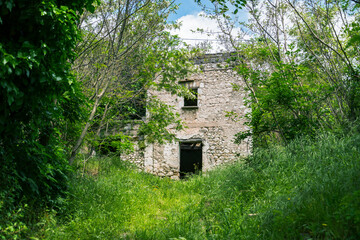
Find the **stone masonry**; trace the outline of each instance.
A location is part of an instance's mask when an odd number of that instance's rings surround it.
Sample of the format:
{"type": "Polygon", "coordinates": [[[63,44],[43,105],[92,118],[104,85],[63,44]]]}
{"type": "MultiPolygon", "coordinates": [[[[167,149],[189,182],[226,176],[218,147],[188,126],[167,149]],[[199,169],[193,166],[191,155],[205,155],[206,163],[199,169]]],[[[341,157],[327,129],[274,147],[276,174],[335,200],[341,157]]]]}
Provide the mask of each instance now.
{"type": "Polygon", "coordinates": [[[184,130],[177,132],[170,127],[169,130],[175,133],[177,140],[172,142],[161,145],[157,144],[150,144],[143,149],[138,149],[134,153],[121,157],[132,162],[147,172],[155,174],[159,176],[167,176],[176,179],[180,177],[180,155],[182,142],[192,142],[201,144],[202,158],[202,171],[206,171],[218,165],[236,160],[238,155],[249,155],[251,143],[249,139],[239,145],[234,143],[234,135],[240,131],[248,130],[242,120],[235,122],[225,116],[227,111],[234,111],[243,117],[249,110],[244,104],[244,99],[247,93],[243,90],[235,91],[232,85],[233,83],[243,86],[244,84],[240,77],[232,70],[227,67],[226,59],[231,55],[227,54],[210,54],[196,60],[196,64],[203,70],[186,79],[180,80],[178,84],[183,84],[191,89],[197,89],[198,97],[196,106],[184,106],[185,102],[184,98],[165,92],[150,91],[148,94],[155,95],[162,101],[170,105],[174,106],[187,126],[184,130]]]}

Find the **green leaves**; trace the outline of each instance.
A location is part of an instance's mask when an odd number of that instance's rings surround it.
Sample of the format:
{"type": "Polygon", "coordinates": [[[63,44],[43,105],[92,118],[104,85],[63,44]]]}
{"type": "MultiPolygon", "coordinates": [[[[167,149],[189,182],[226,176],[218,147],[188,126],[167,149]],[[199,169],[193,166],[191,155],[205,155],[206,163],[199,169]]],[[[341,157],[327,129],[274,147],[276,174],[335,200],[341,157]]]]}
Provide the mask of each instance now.
{"type": "MultiPolygon", "coordinates": [[[[253,1],[246,6],[250,9],[248,23],[238,23],[250,30],[252,39],[245,43],[234,44],[237,54],[243,57],[231,65],[237,65],[233,68],[244,80],[249,93],[248,106],[252,108],[252,113],[247,115],[249,125],[253,134],[254,146],[267,145],[273,141],[286,143],[302,135],[314,136],[320,131],[341,131],[357,124],[357,120],[360,116],[359,71],[359,51],[360,41],[359,8],[355,7],[352,1],[329,2],[321,2],[309,5],[287,1],[258,3],[253,1]],[[343,18],[344,14],[353,16],[347,20],[343,18]],[[282,24],[287,21],[292,24],[282,24]]],[[[233,22],[224,23],[223,29],[231,29],[233,22]]],[[[248,132],[238,133],[238,141],[244,138],[248,132]]]]}
{"type": "MultiPolygon", "coordinates": [[[[239,142],[252,134],[254,141],[254,146],[259,146],[266,145],[272,141],[280,141],[287,142],[301,135],[307,135],[314,136],[321,126],[328,123],[334,126],[334,117],[330,115],[325,116],[328,112],[323,110],[328,109],[329,105],[324,103],[324,100],[329,93],[329,86],[324,83],[318,85],[315,79],[316,75],[308,66],[306,62],[300,63],[290,62],[288,63],[280,62],[272,57],[271,52],[273,51],[272,46],[264,46],[260,43],[255,41],[250,44],[243,45],[240,49],[240,53],[244,59],[234,68],[245,81],[247,88],[250,92],[248,101],[248,105],[253,111],[246,116],[248,119],[247,125],[251,127],[251,131],[240,132],[236,136],[237,142],[239,142]],[[255,66],[268,66],[265,68],[250,67],[255,66]]],[[[287,52],[293,56],[298,56],[299,51],[287,52]]],[[[236,84],[233,88],[237,89],[236,84]]]]}
{"type": "Polygon", "coordinates": [[[92,144],[95,148],[97,153],[99,153],[105,155],[114,154],[119,155],[122,153],[126,153],[128,154],[134,151],[134,144],[131,137],[120,133],[121,134],[116,134],[102,138],[94,139],[96,140],[91,140],[92,144]]]}
{"type": "Polygon", "coordinates": [[[82,82],[84,86],[84,92],[92,104],[92,109],[88,112],[89,118],[84,128],[84,134],[87,130],[86,126],[91,126],[88,132],[93,133],[89,138],[98,135],[103,136],[107,125],[118,124],[120,122],[134,120],[143,124],[141,134],[151,141],[164,141],[173,139],[171,134],[164,128],[172,123],[178,124],[178,119],[174,113],[158,102],[153,102],[147,95],[148,89],[164,90],[176,94],[184,94],[185,87],[178,85],[178,80],[185,77],[188,73],[194,71],[194,66],[189,60],[196,51],[180,48],[181,42],[177,36],[171,36],[169,32],[164,31],[168,14],[174,9],[175,5],[167,1],[141,1],[134,5],[130,4],[129,8],[115,9],[114,5],[123,3],[120,1],[114,0],[103,2],[102,6],[93,14],[86,13],[83,20],[87,25],[82,23],[84,42],[80,43],[77,51],[81,54],[75,63],[74,68],[82,82]],[[150,123],[145,120],[145,104],[153,110],[150,123]],[[100,18],[96,23],[92,23],[94,18],[100,18]],[[104,27],[105,24],[116,27],[104,27]],[[91,115],[92,110],[97,114],[91,115]],[[164,109],[164,114],[160,112],[164,109]]]}
{"type": "MultiPolygon", "coordinates": [[[[37,0],[31,2],[24,0],[1,0],[0,5],[1,18],[0,25],[0,136],[0,173],[0,181],[2,185],[0,192],[0,204],[4,203],[9,212],[18,206],[20,202],[33,201],[40,207],[50,203],[54,199],[63,194],[67,186],[65,174],[69,171],[57,128],[63,119],[74,119],[78,117],[79,108],[78,93],[74,91],[74,78],[70,71],[70,62],[75,58],[74,49],[80,36],[77,27],[80,13],[87,4],[92,3],[90,0],[72,1],[49,0],[45,1],[37,0]],[[72,103],[66,106],[62,105],[63,102],[72,103]],[[67,113],[75,113],[72,117],[67,115],[67,113]],[[64,92],[69,92],[66,99],[64,92]]],[[[0,206],[0,226],[9,218],[0,206]]],[[[23,235],[17,238],[25,238],[23,235]]]]}
{"type": "MultiPolygon", "coordinates": [[[[211,2],[217,5],[218,5],[219,11],[219,12],[223,14],[223,17],[227,17],[226,14],[226,12],[228,12],[230,8],[235,8],[235,10],[231,13],[236,14],[237,14],[239,10],[240,9],[241,9],[245,6],[247,1],[245,0],[233,0],[229,1],[225,0],[211,0],[211,2]]],[[[204,1],[198,0],[193,0],[197,3],[200,4],[204,1]]]]}
{"type": "Polygon", "coordinates": [[[174,124],[175,130],[179,131],[183,129],[182,121],[181,120],[179,114],[175,113],[173,107],[165,104],[154,97],[148,99],[147,110],[149,116],[146,122],[141,125],[139,129],[138,135],[144,137],[147,143],[152,143],[156,142],[163,143],[166,141],[173,141],[175,138],[175,134],[170,132],[166,127],[170,125],[170,124],[174,124]]]}
{"type": "Polygon", "coordinates": [[[12,10],[15,5],[14,1],[12,0],[7,0],[9,1],[5,1],[6,8],[10,11],[12,11],[12,10]]]}

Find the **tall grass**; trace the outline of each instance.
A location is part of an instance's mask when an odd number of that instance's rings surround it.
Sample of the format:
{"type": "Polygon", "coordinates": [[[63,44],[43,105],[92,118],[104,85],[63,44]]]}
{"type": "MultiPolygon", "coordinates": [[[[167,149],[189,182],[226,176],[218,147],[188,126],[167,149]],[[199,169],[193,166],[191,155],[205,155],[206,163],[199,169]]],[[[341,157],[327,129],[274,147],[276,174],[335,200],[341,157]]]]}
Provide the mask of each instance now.
{"type": "Polygon", "coordinates": [[[73,178],[71,188],[72,197],[67,202],[61,215],[50,214],[43,222],[42,230],[33,235],[39,238],[56,239],[225,239],[360,239],[360,136],[336,137],[332,135],[322,135],[314,141],[304,138],[296,140],[286,147],[274,146],[268,149],[258,150],[249,158],[182,181],[175,181],[165,178],[159,178],[139,171],[116,158],[95,159],[87,166],[85,177],[77,176],[73,178]]]}

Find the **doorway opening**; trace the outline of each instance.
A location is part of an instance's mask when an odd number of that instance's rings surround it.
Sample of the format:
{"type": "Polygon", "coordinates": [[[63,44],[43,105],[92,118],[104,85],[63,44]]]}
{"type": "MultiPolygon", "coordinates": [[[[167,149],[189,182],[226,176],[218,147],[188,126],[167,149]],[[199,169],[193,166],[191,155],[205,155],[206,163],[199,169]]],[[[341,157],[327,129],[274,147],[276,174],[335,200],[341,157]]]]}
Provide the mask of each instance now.
{"type": "Polygon", "coordinates": [[[180,179],[183,179],[185,176],[197,173],[201,171],[202,169],[202,144],[201,140],[196,142],[181,142],[180,145],[180,179]]]}

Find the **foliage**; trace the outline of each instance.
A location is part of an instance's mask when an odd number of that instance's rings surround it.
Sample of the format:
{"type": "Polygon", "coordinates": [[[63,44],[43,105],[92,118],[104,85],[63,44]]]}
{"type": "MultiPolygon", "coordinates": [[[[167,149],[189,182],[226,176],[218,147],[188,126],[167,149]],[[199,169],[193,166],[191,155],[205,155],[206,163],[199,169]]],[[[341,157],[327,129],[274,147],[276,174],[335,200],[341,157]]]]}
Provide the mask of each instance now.
{"type": "Polygon", "coordinates": [[[95,148],[96,152],[103,155],[114,154],[112,153],[120,154],[123,152],[130,152],[134,150],[133,148],[133,144],[130,137],[126,135],[120,133],[120,134],[111,135],[106,137],[104,137],[94,141],[94,143],[92,144],[95,148]]]}
{"type": "MultiPolygon", "coordinates": [[[[82,130],[73,145],[69,162],[72,163],[83,141],[87,138],[91,140],[92,136],[101,137],[107,134],[109,129],[105,126],[112,126],[124,120],[135,119],[145,121],[145,105],[156,107],[156,103],[150,104],[152,98],[147,96],[147,91],[152,88],[165,90],[175,94],[181,94],[186,90],[177,84],[177,79],[182,78],[193,70],[193,66],[189,60],[196,50],[179,49],[180,41],[178,37],[170,35],[164,28],[170,27],[166,22],[167,16],[178,7],[172,2],[163,0],[153,1],[141,0],[143,1],[128,0],[124,2],[116,0],[103,1],[94,13],[85,13],[82,17],[81,29],[85,40],[79,44],[77,50],[79,56],[73,67],[77,74],[78,78],[83,84],[83,90],[90,105],[86,119],[83,123],[82,130]],[[94,23],[93,19],[100,19],[94,23]]],[[[163,128],[157,128],[152,131],[167,131],[163,128]]],[[[162,116],[158,110],[157,117],[162,116]]],[[[170,125],[169,118],[165,122],[170,125]]],[[[157,136],[169,135],[161,133],[157,136]]]]}
{"type": "MultiPolygon", "coordinates": [[[[212,18],[216,18],[220,24],[222,31],[221,38],[231,45],[234,52],[234,59],[230,59],[234,70],[240,75],[245,83],[245,88],[241,83],[234,85],[234,89],[245,90],[249,92],[247,105],[253,109],[251,113],[239,117],[246,118],[250,131],[237,133],[238,142],[249,136],[253,137],[254,147],[267,145],[273,142],[280,142],[285,143],[302,135],[312,136],[321,131],[345,132],[357,124],[360,113],[359,76],[358,27],[359,9],[357,5],[348,1],[325,1],[316,1],[295,2],[287,1],[247,1],[246,8],[249,13],[249,19],[247,23],[237,22],[237,14],[228,14],[224,16],[220,11],[210,12],[212,18]],[[236,32],[234,26],[240,26],[241,30],[236,32]]],[[[236,112],[229,115],[235,116],[236,112]]]]}
{"type": "Polygon", "coordinates": [[[121,162],[118,157],[92,159],[86,167],[86,177],[77,177],[72,179],[71,189],[72,197],[65,212],[72,214],[67,217],[61,216],[55,217],[55,222],[49,221],[44,224],[43,231],[37,232],[35,236],[44,239],[93,239],[97,238],[108,239],[116,238],[125,239],[311,239],[358,239],[360,234],[359,229],[360,144],[359,135],[336,137],[332,135],[320,135],[315,141],[308,138],[297,139],[285,147],[277,146],[267,149],[257,149],[251,157],[236,163],[216,169],[199,176],[194,176],[185,181],[176,181],[140,172],[126,162],[121,162]]]}
{"type": "Polygon", "coordinates": [[[16,1],[8,0],[0,2],[0,102],[0,162],[0,180],[1,184],[0,195],[0,220],[1,232],[5,234],[5,238],[19,238],[25,228],[22,223],[24,216],[22,207],[27,203],[38,206],[45,202],[49,203],[62,194],[66,188],[66,173],[68,169],[57,129],[59,121],[66,119],[73,121],[79,117],[75,114],[80,107],[74,100],[78,97],[74,84],[75,80],[70,71],[70,64],[75,55],[73,50],[80,36],[77,27],[79,16],[85,8],[91,9],[93,0],[73,1],[34,1],[30,2],[22,0],[16,1]]]}
{"type": "MultiPolygon", "coordinates": [[[[228,11],[229,11],[229,8],[234,7],[235,7],[235,10],[233,12],[234,14],[238,13],[239,9],[241,9],[245,6],[247,1],[245,0],[234,0],[230,1],[222,0],[210,0],[212,3],[218,5],[219,11],[224,14],[228,11]]],[[[204,1],[199,0],[193,0],[197,3],[200,4],[204,1]]]]}
{"type": "Polygon", "coordinates": [[[167,130],[166,127],[172,124],[174,125],[176,130],[178,131],[183,129],[183,126],[180,117],[179,113],[174,113],[173,107],[171,107],[165,104],[153,97],[148,103],[147,106],[148,115],[149,115],[148,119],[140,126],[138,134],[140,136],[148,143],[152,143],[156,142],[163,143],[166,141],[171,141],[175,139],[175,134],[167,130]]]}
{"type": "MultiPolygon", "coordinates": [[[[251,106],[252,112],[247,114],[248,121],[247,123],[251,128],[251,134],[250,131],[237,134],[239,141],[248,136],[253,135],[255,146],[263,145],[275,140],[286,142],[302,135],[313,136],[319,131],[328,130],[335,130],[341,127],[341,123],[337,122],[326,100],[332,93],[332,86],[324,82],[320,84],[315,81],[317,74],[313,72],[308,68],[307,63],[297,63],[293,61],[288,63],[280,62],[271,59],[269,48],[256,40],[241,46],[241,54],[246,57],[248,61],[241,59],[234,69],[246,82],[246,89],[250,90],[249,95],[248,106],[251,106]],[[260,66],[268,65],[271,70],[269,71],[253,67],[256,63],[260,66]]],[[[297,51],[288,51],[289,55],[296,56],[297,51]]]]}
{"type": "Polygon", "coordinates": [[[16,210],[9,210],[8,209],[6,218],[4,218],[0,226],[0,235],[1,239],[20,239],[23,235],[23,233],[27,231],[27,227],[25,223],[23,222],[24,216],[24,210],[26,211],[26,209],[27,205],[26,205],[22,207],[18,206],[16,210]]]}

